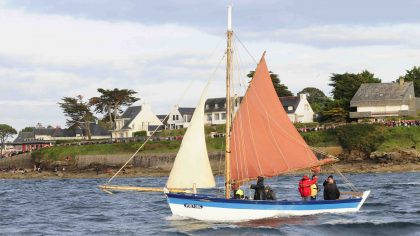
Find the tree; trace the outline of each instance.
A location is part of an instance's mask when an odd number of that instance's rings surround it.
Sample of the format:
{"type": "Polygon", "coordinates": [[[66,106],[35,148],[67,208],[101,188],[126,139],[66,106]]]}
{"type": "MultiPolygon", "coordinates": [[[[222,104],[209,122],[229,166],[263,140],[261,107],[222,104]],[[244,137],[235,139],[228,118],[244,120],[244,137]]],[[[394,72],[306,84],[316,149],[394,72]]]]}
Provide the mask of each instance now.
{"type": "MultiPolygon", "coordinates": [[[[272,82],[278,97],[293,96],[293,94],[288,88],[286,85],[280,83],[280,78],[279,80],[278,74],[275,74],[271,71],[269,71],[272,82]]],[[[247,77],[252,78],[255,72],[256,71],[250,71],[247,75],[247,77]]]]}
{"type": "Polygon", "coordinates": [[[400,78],[396,80],[398,83],[400,79],[404,79],[404,81],[413,81],[414,85],[415,95],[416,97],[420,97],[420,66],[418,67],[414,66],[411,70],[406,70],[406,74],[404,76],[400,76],[400,78]]]}
{"type": "Polygon", "coordinates": [[[298,95],[303,94],[307,94],[307,99],[315,113],[319,113],[320,112],[325,108],[325,104],[331,100],[319,89],[314,87],[307,87],[298,93],[298,95]]]}
{"type": "Polygon", "coordinates": [[[95,107],[95,112],[105,114],[108,116],[110,124],[117,117],[118,113],[122,112],[121,107],[124,106],[129,106],[140,99],[134,96],[137,92],[127,89],[119,89],[115,88],[111,90],[99,88],[97,90],[101,95],[98,97],[94,97],[90,99],[90,103],[95,107]]]}
{"type": "Polygon", "coordinates": [[[339,123],[346,122],[348,117],[348,112],[342,108],[343,106],[342,101],[340,100],[333,100],[328,98],[323,105],[322,109],[320,110],[318,120],[324,122],[330,122],[339,123]]]}
{"type": "Polygon", "coordinates": [[[349,111],[350,109],[350,102],[353,97],[359,88],[361,84],[366,83],[379,83],[382,81],[379,79],[374,77],[374,74],[366,70],[362,72],[357,74],[350,73],[340,74],[333,74],[330,78],[331,82],[329,85],[333,87],[332,94],[334,99],[340,101],[344,110],[349,111]]]}
{"type": "Polygon", "coordinates": [[[57,103],[63,109],[64,115],[68,117],[66,123],[69,128],[75,128],[78,126],[85,130],[89,140],[91,139],[91,135],[90,122],[94,121],[94,116],[90,109],[92,105],[88,102],[83,101],[83,95],[79,95],[75,97],[66,97],[62,98],[62,102],[57,103]]]}
{"type": "Polygon", "coordinates": [[[31,132],[36,128],[34,127],[25,127],[25,128],[20,131],[22,132],[31,132]]]}
{"type": "Polygon", "coordinates": [[[5,150],[5,144],[8,138],[12,137],[12,135],[17,134],[17,131],[13,128],[10,126],[6,124],[0,124],[0,145],[1,143],[0,150],[0,154],[3,154],[3,150],[5,150]]]}

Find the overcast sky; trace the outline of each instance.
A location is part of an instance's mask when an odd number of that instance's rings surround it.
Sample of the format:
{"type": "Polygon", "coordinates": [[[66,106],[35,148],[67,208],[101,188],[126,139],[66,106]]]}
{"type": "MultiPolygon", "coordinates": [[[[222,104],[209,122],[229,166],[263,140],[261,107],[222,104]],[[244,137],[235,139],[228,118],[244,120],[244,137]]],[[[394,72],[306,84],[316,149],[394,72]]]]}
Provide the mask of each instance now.
{"type": "MultiPolygon", "coordinates": [[[[226,18],[226,5],[233,2],[233,24],[236,35],[256,60],[266,50],[269,69],[280,75],[281,80],[295,93],[309,86],[318,87],[327,94],[332,90],[327,84],[331,73],[357,72],[367,69],[386,82],[393,81],[415,65],[420,65],[420,0],[389,1],[383,0],[355,0],[351,1],[331,0],[266,0],[217,1],[211,0],[159,1],[115,0],[37,0],[0,0],[0,122],[11,125],[18,130],[39,123],[65,127],[65,118],[57,104],[63,96],[75,96],[81,94],[87,97],[97,96],[96,88],[128,88],[137,91],[141,101],[149,103],[156,114],[166,114],[176,102],[183,106],[195,106],[204,85],[209,77],[214,78],[208,97],[224,96],[224,67],[213,73],[223,55],[225,44],[226,18]]],[[[256,68],[253,60],[237,41],[236,47],[237,65],[236,81],[243,81],[247,72],[256,68]]],[[[244,90],[239,86],[238,94],[244,90]]]]}

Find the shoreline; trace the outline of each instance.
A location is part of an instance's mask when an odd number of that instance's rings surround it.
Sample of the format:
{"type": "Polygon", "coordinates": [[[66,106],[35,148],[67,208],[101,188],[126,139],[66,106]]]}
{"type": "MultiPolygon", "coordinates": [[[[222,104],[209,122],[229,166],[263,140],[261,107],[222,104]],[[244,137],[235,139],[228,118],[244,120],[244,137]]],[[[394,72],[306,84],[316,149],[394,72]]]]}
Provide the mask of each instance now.
{"type": "MultiPolygon", "coordinates": [[[[32,179],[74,179],[91,178],[110,179],[118,170],[118,168],[113,168],[110,172],[106,173],[93,170],[72,170],[61,172],[63,171],[47,171],[37,172],[30,170],[24,173],[18,172],[15,173],[11,172],[0,172],[0,179],[25,179],[23,180],[32,179]]],[[[358,162],[354,163],[344,163],[334,164],[335,168],[346,174],[378,173],[391,173],[414,172],[420,172],[420,165],[412,163],[402,164],[387,164],[367,163],[365,162],[361,163],[358,162]]],[[[165,177],[169,175],[170,170],[157,168],[126,168],[125,173],[121,173],[115,178],[125,178],[148,177],[165,177]]],[[[332,167],[327,166],[322,168],[321,174],[326,174],[335,173],[332,167]]],[[[299,175],[306,172],[298,172],[288,173],[284,175],[299,175]]],[[[215,175],[220,175],[220,173],[214,172],[215,175]]]]}

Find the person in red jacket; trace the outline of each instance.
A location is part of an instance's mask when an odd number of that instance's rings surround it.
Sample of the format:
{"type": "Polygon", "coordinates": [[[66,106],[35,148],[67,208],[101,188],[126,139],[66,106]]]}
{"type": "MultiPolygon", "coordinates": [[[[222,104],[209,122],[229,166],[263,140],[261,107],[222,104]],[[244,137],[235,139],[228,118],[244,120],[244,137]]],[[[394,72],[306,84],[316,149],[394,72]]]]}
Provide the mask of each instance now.
{"type": "Polygon", "coordinates": [[[312,180],[306,175],[305,174],[301,180],[300,180],[299,184],[299,188],[298,188],[303,201],[307,201],[310,200],[311,194],[311,190],[310,186],[313,184],[316,184],[318,180],[317,176],[315,176],[312,180]]]}

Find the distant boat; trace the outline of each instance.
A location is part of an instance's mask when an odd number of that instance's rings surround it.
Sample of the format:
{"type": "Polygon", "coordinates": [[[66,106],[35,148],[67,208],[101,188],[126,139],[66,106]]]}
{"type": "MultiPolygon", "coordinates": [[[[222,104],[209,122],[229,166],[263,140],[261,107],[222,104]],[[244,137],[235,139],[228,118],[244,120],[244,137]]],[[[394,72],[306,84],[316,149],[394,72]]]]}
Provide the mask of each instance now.
{"type": "Polygon", "coordinates": [[[337,161],[330,158],[318,160],[311,149],[293,126],[275,92],[265,60],[265,52],[260,60],[244,97],[236,114],[233,116],[230,91],[232,50],[231,43],[233,32],[231,26],[231,6],[228,10],[226,93],[226,126],[225,175],[225,198],[198,194],[196,189],[205,188],[214,188],[216,184],[212,172],[206,146],[204,128],[204,107],[208,85],[206,86],[184,137],[166,185],[167,190],[166,194],[168,203],[173,215],[208,221],[242,221],[282,216],[315,214],[322,213],[334,213],[355,212],[359,210],[371,191],[366,191],[348,198],[329,201],[322,200],[312,201],[294,201],[254,200],[250,199],[244,200],[233,199],[230,192],[232,183],[243,184],[250,181],[254,181],[258,176],[271,177],[295,171],[315,168],[337,161]],[[193,189],[192,193],[173,193],[170,189],[193,189]]]}

